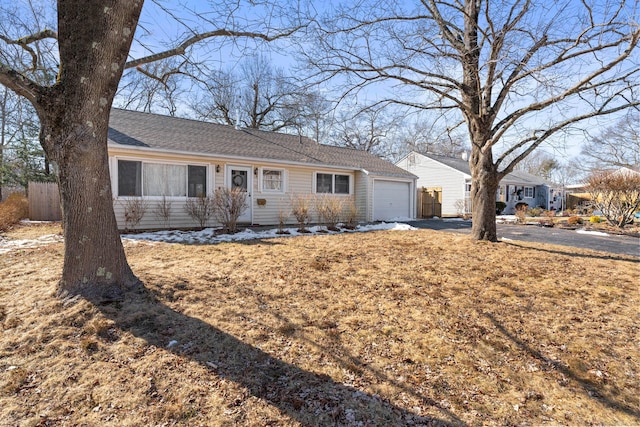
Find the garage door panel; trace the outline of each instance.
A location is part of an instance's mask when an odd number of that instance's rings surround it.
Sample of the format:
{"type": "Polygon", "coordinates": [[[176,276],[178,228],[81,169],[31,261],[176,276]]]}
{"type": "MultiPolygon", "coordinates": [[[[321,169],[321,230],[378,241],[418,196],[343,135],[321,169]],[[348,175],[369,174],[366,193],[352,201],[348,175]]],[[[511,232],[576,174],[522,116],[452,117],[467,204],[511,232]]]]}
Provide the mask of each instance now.
{"type": "Polygon", "coordinates": [[[378,180],[374,181],[374,220],[389,220],[395,218],[404,218],[411,217],[411,200],[410,183],[406,182],[378,180]]]}

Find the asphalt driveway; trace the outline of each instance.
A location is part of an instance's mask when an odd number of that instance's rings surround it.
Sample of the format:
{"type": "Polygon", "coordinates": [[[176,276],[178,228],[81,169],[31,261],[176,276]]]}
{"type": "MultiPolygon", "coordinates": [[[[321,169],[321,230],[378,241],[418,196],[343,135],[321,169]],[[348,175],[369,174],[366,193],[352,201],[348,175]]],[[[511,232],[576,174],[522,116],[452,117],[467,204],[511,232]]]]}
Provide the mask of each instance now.
{"type": "MultiPolygon", "coordinates": [[[[582,234],[574,230],[542,227],[534,225],[497,224],[498,238],[502,240],[525,241],[531,242],[546,243],[597,250],[617,254],[622,254],[640,257],[640,238],[628,236],[612,235],[603,236],[591,234],[582,234]]],[[[466,233],[471,233],[471,221],[431,219],[407,222],[417,228],[421,228],[466,233]]]]}

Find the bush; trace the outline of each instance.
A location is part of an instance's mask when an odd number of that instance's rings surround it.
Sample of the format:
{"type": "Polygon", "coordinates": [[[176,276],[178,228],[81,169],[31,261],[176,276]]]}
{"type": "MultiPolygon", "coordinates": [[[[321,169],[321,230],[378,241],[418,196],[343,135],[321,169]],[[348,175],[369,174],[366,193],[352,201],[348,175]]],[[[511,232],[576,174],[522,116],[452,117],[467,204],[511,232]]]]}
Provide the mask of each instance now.
{"type": "Polygon", "coordinates": [[[590,217],[589,222],[592,223],[600,223],[602,219],[601,218],[600,216],[594,215],[590,217]]]}
{"type": "Polygon", "coordinates": [[[290,199],[291,201],[291,211],[296,220],[298,224],[298,231],[303,232],[308,231],[306,227],[311,221],[310,207],[311,203],[311,197],[308,195],[293,194],[290,199]]]}
{"type": "Polygon", "coordinates": [[[570,225],[575,225],[582,224],[583,222],[582,218],[578,216],[574,215],[575,216],[571,216],[567,219],[567,223],[570,225]]]}
{"type": "Polygon", "coordinates": [[[195,198],[188,198],[184,208],[187,214],[195,221],[200,225],[200,228],[204,228],[209,220],[213,212],[213,206],[212,199],[207,196],[200,196],[195,198]]]}
{"type": "Polygon", "coordinates": [[[329,230],[336,231],[338,230],[336,226],[338,222],[343,209],[344,202],[344,198],[339,196],[327,195],[321,195],[316,198],[316,209],[318,213],[319,222],[326,225],[329,230]]]}
{"type": "Polygon", "coordinates": [[[545,219],[540,221],[540,222],[543,226],[552,227],[556,224],[554,219],[556,214],[554,210],[550,210],[548,211],[543,211],[543,216],[544,214],[545,219]]]}
{"type": "Polygon", "coordinates": [[[346,228],[351,229],[356,229],[357,223],[358,209],[354,199],[352,199],[347,202],[345,216],[344,220],[346,228]]]}
{"type": "Polygon", "coordinates": [[[533,217],[537,217],[543,215],[544,211],[545,212],[543,208],[537,207],[535,207],[528,210],[528,215],[533,217]]]}
{"type": "Polygon", "coordinates": [[[525,223],[527,212],[528,205],[525,203],[517,203],[515,207],[516,211],[515,214],[518,223],[525,223]]]}
{"type": "Polygon", "coordinates": [[[134,230],[144,216],[148,207],[147,203],[144,199],[140,198],[130,198],[124,200],[124,217],[127,230],[134,230]]]}
{"type": "Polygon", "coordinates": [[[615,172],[596,172],[587,178],[588,188],[594,208],[602,214],[610,224],[620,228],[624,228],[628,224],[633,222],[634,214],[640,207],[640,173],[622,170],[615,172]]]}
{"type": "Polygon", "coordinates": [[[216,220],[222,224],[224,232],[233,233],[237,232],[237,220],[248,207],[247,196],[247,192],[239,188],[227,189],[229,188],[218,188],[215,192],[211,202],[212,214],[216,220]]]}
{"type": "Polygon", "coordinates": [[[172,213],[172,202],[167,200],[163,194],[161,201],[157,202],[155,208],[155,215],[156,219],[162,221],[164,228],[170,228],[170,221],[172,213]]]}
{"type": "Polygon", "coordinates": [[[22,219],[28,217],[28,200],[22,193],[12,193],[4,202],[0,203],[0,231],[5,231],[17,223],[22,219]]]}
{"type": "Polygon", "coordinates": [[[496,214],[498,214],[498,215],[502,213],[506,207],[507,206],[505,202],[500,201],[496,201],[496,214]]]}

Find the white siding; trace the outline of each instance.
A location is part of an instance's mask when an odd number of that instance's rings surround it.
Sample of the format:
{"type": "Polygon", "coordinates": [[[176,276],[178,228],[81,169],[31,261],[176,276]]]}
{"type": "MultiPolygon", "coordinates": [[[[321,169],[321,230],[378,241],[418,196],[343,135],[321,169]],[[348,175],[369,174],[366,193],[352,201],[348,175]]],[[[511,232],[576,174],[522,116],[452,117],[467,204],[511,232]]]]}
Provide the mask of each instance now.
{"type": "Polygon", "coordinates": [[[465,194],[465,181],[471,177],[466,174],[427,157],[413,152],[413,159],[410,159],[411,154],[397,163],[398,166],[418,176],[418,179],[416,184],[418,189],[425,187],[442,187],[442,216],[458,216],[458,210],[455,203],[459,200],[464,200],[465,194]]]}
{"type": "Polygon", "coordinates": [[[355,201],[358,215],[357,217],[357,221],[370,221],[371,219],[373,209],[372,200],[372,181],[370,177],[366,172],[358,171],[355,176],[355,183],[354,187],[355,197],[355,201]]]}
{"type": "MultiPolygon", "coordinates": [[[[251,195],[250,199],[252,214],[252,225],[278,225],[280,212],[288,214],[286,223],[295,225],[295,218],[290,213],[292,195],[313,195],[315,172],[325,172],[350,175],[352,195],[335,195],[345,200],[344,212],[347,212],[349,201],[356,200],[359,215],[358,220],[365,220],[366,206],[369,201],[367,195],[367,175],[361,172],[340,169],[305,167],[269,163],[259,164],[251,164],[238,161],[229,161],[209,158],[204,161],[201,157],[189,156],[173,156],[150,153],[143,154],[112,150],[110,157],[111,178],[114,197],[114,209],[119,228],[123,231],[127,226],[125,222],[125,210],[129,199],[133,200],[141,198],[117,197],[117,159],[206,165],[208,169],[208,192],[212,193],[217,189],[225,186],[225,172],[230,165],[251,167],[251,195]],[[259,176],[262,172],[262,168],[284,170],[284,193],[262,191],[259,176]]],[[[186,201],[185,197],[168,198],[172,205],[170,228],[190,228],[199,227],[198,223],[191,219],[184,209],[186,201]]],[[[141,221],[134,229],[140,230],[149,229],[160,229],[164,227],[162,219],[156,216],[157,204],[162,201],[161,197],[146,197],[141,200],[146,206],[146,212],[141,221]]],[[[318,218],[313,201],[311,201],[313,222],[317,222],[318,218]]],[[[206,225],[211,226],[218,226],[213,219],[206,225]]]]}

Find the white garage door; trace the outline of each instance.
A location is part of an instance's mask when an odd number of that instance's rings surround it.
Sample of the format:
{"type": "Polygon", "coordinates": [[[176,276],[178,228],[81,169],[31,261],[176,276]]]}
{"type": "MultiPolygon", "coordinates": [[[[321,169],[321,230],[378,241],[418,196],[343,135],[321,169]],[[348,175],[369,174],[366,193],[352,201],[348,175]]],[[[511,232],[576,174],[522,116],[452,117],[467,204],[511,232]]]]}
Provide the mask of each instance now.
{"type": "Polygon", "coordinates": [[[378,180],[374,180],[374,200],[373,219],[382,221],[397,218],[411,218],[411,199],[410,182],[405,182],[378,180]]]}

